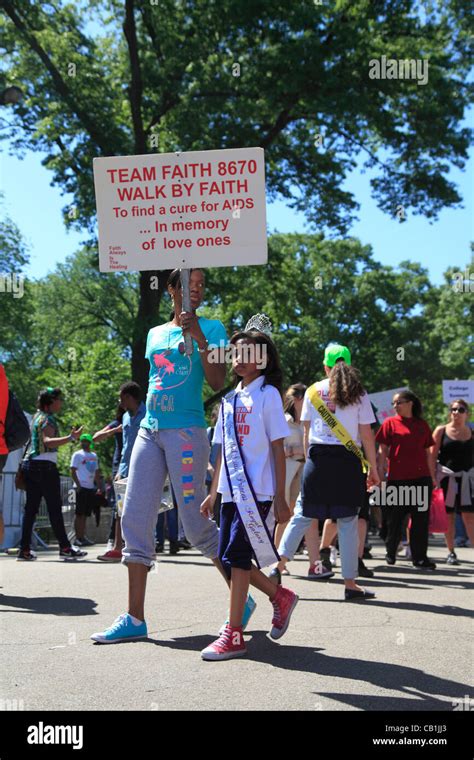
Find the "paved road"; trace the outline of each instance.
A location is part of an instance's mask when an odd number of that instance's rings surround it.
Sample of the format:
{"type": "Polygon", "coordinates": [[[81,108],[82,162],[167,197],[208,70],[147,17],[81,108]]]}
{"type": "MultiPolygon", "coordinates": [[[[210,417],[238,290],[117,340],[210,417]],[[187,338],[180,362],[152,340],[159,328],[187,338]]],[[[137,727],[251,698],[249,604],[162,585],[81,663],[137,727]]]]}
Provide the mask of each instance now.
{"type": "Polygon", "coordinates": [[[290,629],[278,644],[267,637],[272,612],[268,601],[257,592],[258,605],[247,634],[248,658],[219,663],[202,662],[198,652],[214,638],[227,609],[226,586],[212,565],[193,550],[174,556],[162,555],[155,572],[150,573],[147,601],[148,641],[100,647],[89,640],[90,634],[107,626],[126,607],[126,569],[120,565],[104,565],[95,559],[104,547],[91,547],[87,562],[69,565],[58,560],[55,551],[43,552],[35,563],[21,563],[5,555],[0,560],[0,604],[3,659],[1,699],[22,701],[24,709],[99,710],[223,709],[364,710],[453,710],[453,700],[474,696],[472,685],[472,601],[474,550],[459,548],[460,568],[445,565],[446,550],[436,541],[429,552],[435,560],[441,560],[435,573],[419,573],[405,559],[390,568],[383,564],[383,547],[375,540],[374,559],[366,563],[376,571],[376,577],[363,584],[377,592],[377,599],[368,603],[345,603],[339,571],[330,582],[306,581],[307,560],[301,556],[289,565],[292,575],[285,582],[301,596],[290,629]]]}

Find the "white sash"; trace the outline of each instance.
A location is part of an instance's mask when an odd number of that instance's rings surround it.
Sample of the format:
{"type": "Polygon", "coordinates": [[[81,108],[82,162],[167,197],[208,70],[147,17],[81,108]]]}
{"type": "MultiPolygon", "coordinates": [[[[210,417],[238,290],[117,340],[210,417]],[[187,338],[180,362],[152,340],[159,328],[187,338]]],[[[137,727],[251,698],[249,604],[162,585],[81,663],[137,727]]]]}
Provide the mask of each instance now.
{"type": "Polygon", "coordinates": [[[252,485],[248,477],[243,456],[237,434],[235,423],[235,409],[237,398],[237,391],[232,398],[222,398],[223,439],[223,459],[230,491],[242,523],[254,553],[258,568],[269,566],[280,560],[267,526],[260,512],[252,485]]]}

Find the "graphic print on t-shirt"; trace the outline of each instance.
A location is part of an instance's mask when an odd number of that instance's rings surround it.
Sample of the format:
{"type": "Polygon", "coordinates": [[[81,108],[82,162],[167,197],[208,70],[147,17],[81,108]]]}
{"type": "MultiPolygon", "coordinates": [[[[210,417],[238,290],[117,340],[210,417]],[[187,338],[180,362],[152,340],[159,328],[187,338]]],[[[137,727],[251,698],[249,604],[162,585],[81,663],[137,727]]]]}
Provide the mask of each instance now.
{"type": "Polygon", "coordinates": [[[244,446],[244,441],[245,437],[249,435],[250,431],[250,426],[247,419],[253,410],[253,406],[247,407],[243,405],[239,406],[236,406],[235,413],[235,423],[238,439],[241,446],[244,446]]]}
{"type": "Polygon", "coordinates": [[[189,356],[184,357],[182,362],[172,362],[167,357],[170,351],[152,352],[151,360],[157,371],[153,378],[153,392],[148,394],[147,401],[147,410],[151,412],[175,412],[175,406],[174,395],[163,392],[179,387],[184,384],[190,375],[192,370],[192,358],[189,356]]]}
{"type": "Polygon", "coordinates": [[[336,405],[330,398],[329,392],[329,388],[325,389],[320,387],[318,390],[318,394],[329,409],[332,413],[336,413],[336,405]]]}
{"type": "Polygon", "coordinates": [[[73,454],[71,461],[71,467],[76,469],[77,478],[81,486],[85,488],[93,488],[96,470],[97,470],[99,465],[97,455],[92,452],[78,451],[73,454]]]}
{"type": "MultiPolygon", "coordinates": [[[[172,325],[162,325],[151,329],[148,334],[145,355],[150,365],[150,370],[146,406],[147,412],[140,426],[151,430],[187,428],[195,426],[206,427],[202,398],[202,389],[205,376],[203,365],[196,341],[193,342],[194,353],[190,356],[183,353],[184,344],[182,328],[172,325]]],[[[224,326],[218,321],[199,317],[199,324],[209,344],[225,347],[228,341],[224,326]]]]}
{"type": "Polygon", "coordinates": [[[191,373],[192,369],[192,360],[190,356],[186,357],[187,361],[178,365],[170,361],[167,357],[167,351],[153,353],[152,356],[154,365],[158,370],[154,377],[155,385],[155,390],[160,391],[164,389],[168,390],[177,387],[185,382],[191,373]],[[163,379],[171,375],[175,375],[169,383],[164,384],[163,379]]]}

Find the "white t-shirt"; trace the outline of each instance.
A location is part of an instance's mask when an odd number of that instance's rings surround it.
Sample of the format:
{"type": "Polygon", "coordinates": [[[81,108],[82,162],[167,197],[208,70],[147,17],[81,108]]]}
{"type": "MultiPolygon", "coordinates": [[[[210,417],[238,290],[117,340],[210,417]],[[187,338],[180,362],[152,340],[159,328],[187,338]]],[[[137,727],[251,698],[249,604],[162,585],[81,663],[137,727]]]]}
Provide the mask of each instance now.
{"type": "MultiPolygon", "coordinates": [[[[360,446],[359,424],[371,424],[376,421],[367,392],[362,396],[358,403],[341,408],[329,400],[329,377],[316,384],[319,394],[329,409],[343,425],[353,440],[360,446]]],[[[301,416],[301,421],[310,421],[309,440],[310,444],[342,445],[339,440],[331,431],[314,407],[310,400],[306,391],[304,398],[301,416]]]]}
{"type": "MultiPolygon", "coordinates": [[[[275,472],[271,446],[271,442],[288,436],[290,431],[286,421],[281,397],[277,389],[270,385],[263,386],[264,378],[260,376],[243,388],[241,382],[227,398],[234,399],[234,393],[238,394],[236,406],[236,426],[248,476],[259,501],[272,500],[275,493],[275,472]]],[[[217,491],[222,494],[222,502],[229,502],[233,500],[229,487],[225,467],[222,460],[217,491]]],[[[222,406],[215,430],[213,444],[222,443],[222,406]]]]}
{"type": "Polygon", "coordinates": [[[76,451],[72,456],[70,466],[76,468],[77,472],[77,477],[81,486],[81,487],[91,489],[95,487],[94,480],[95,473],[98,468],[98,460],[97,455],[93,452],[87,452],[81,449],[80,451],[76,451]]]}

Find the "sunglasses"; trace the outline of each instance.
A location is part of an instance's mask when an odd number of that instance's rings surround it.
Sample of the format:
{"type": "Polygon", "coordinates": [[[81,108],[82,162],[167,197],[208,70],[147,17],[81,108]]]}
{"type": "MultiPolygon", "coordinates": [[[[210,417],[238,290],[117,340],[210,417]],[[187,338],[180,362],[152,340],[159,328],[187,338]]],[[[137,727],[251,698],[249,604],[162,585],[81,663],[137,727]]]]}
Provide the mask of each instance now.
{"type": "Polygon", "coordinates": [[[454,407],[456,408],[451,408],[450,411],[453,412],[465,413],[468,410],[464,407],[454,407]]]}

